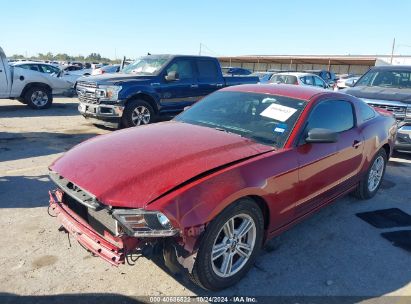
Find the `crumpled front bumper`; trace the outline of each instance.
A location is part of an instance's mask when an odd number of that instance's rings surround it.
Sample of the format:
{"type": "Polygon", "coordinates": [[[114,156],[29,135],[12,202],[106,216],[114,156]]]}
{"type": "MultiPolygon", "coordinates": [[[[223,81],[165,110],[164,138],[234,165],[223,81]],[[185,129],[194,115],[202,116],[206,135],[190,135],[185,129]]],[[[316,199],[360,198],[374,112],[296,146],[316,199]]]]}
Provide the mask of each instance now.
{"type": "Polygon", "coordinates": [[[93,229],[87,222],[67,207],[62,201],[62,193],[58,191],[49,191],[50,201],[50,213],[53,213],[64,228],[85,248],[94,254],[100,257],[114,266],[124,263],[127,252],[127,248],[133,249],[137,247],[138,243],[138,240],[134,238],[131,240],[126,241],[120,238],[113,239],[113,243],[108,241],[97,233],[93,229]]]}

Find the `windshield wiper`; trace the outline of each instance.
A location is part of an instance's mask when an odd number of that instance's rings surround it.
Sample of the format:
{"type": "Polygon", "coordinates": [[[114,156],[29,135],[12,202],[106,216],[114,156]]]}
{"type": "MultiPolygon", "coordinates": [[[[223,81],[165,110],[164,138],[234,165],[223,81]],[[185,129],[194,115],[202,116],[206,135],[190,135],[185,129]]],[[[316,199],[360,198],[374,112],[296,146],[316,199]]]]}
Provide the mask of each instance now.
{"type": "Polygon", "coordinates": [[[260,142],[267,144],[275,145],[276,143],[276,141],[269,139],[268,138],[256,135],[249,135],[251,136],[246,136],[246,137],[254,140],[260,142]]]}

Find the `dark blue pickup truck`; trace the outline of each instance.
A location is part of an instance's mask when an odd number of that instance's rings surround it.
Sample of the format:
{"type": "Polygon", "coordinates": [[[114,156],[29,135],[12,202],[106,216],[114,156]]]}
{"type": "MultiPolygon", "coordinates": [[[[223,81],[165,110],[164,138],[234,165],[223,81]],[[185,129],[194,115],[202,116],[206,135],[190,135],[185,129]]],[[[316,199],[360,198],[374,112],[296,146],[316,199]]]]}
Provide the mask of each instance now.
{"type": "Polygon", "coordinates": [[[259,81],[258,77],[250,76],[223,76],[219,62],[216,58],[200,56],[168,55],[150,55],[141,58],[124,68],[121,72],[114,74],[107,74],[79,79],[76,85],[76,89],[80,103],[79,110],[82,115],[95,123],[128,127],[146,124],[153,122],[161,115],[170,116],[175,115],[205,96],[221,88],[234,85],[255,83],[259,81]]]}

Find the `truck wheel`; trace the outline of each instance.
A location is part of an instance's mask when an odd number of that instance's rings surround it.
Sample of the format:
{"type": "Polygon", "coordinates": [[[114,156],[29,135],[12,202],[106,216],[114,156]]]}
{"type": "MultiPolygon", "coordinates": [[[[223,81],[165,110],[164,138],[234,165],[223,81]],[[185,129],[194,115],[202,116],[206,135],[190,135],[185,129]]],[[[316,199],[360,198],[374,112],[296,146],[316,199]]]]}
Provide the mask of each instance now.
{"type": "Polygon", "coordinates": [[[43,109],[48,108],[51,106],[53,99],[52,95],[50,90],[44,87],[33,87],[29,89],[28,89],[24,96],[25,101],[31,108],[36,109],[43,109]]]}
{"type": "Polygon", "coordinates": [[[262,244],[264,232],[264,221],[262,211],[254,201],[250,199],[241,199],[227,208],[214,219],[207,227],[199,248],[196,260],[190,277],[195,283],[203,288],[210,290],[218,290],[226,288],[238,282],[248,271],[254,263],[255,259],[262,244]]]}
{"type": "Polygon", "coordinates": [[[155,112],[150,104],[143,100],[133,100],[127,104],[123,114],[122,121],[123,126],[128,127],[133,127],[135,126],[146,125],[155,121],[155,112]]]}
{"type": "Polygon", "coordinates": [[[372,198],[377,192],[382,182],[383,177],[386,169],[387,157],[386,153],[384,149],[380,149],[371,162],[366,174],[362,179],[356,189],[353,193],[356,197],[363,200],[372,198]]]}

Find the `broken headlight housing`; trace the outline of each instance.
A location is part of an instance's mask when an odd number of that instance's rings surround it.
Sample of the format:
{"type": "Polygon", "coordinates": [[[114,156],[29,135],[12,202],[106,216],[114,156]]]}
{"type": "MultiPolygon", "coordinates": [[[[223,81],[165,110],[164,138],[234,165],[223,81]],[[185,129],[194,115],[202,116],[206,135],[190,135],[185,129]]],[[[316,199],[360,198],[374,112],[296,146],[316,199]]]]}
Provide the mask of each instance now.
{"type": "Polygon", "coordinates": [[[127,235],[135,237],[164,237],[176,235],[178,231],[172,226],[168,218],[162,213],[158,211],[149,211],[141,209],[118,209],[113,212],[113,216],[117,221],[120,229],[124,231],[127,235]]]}

